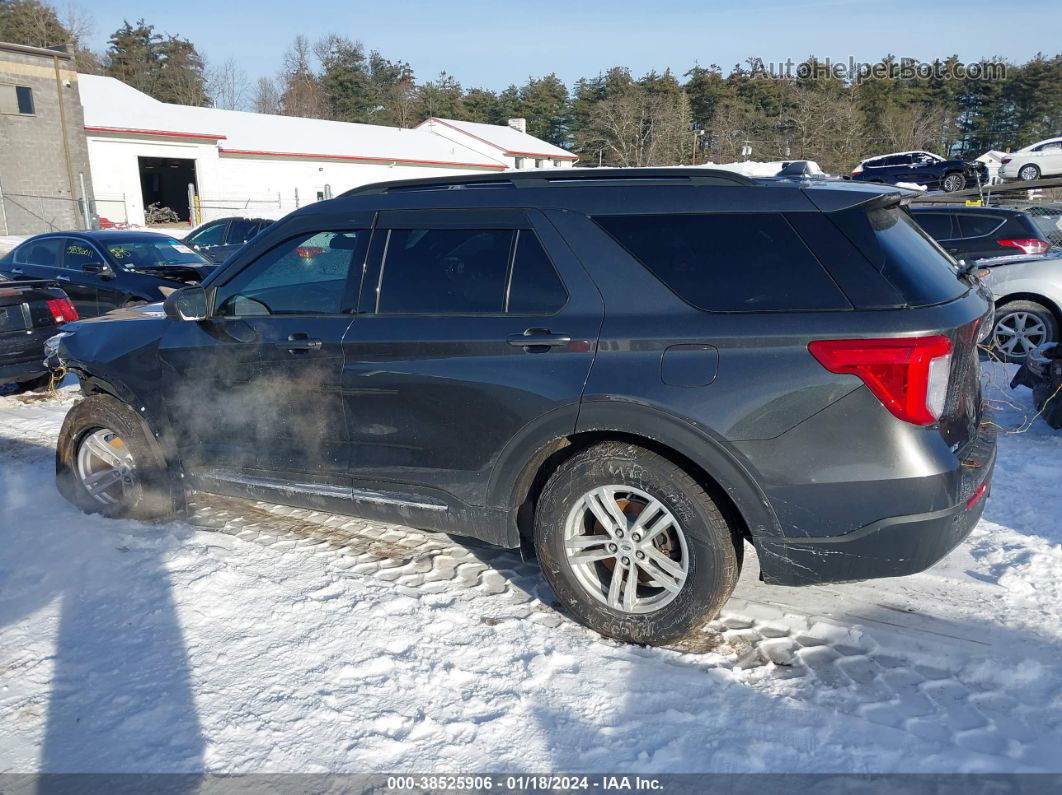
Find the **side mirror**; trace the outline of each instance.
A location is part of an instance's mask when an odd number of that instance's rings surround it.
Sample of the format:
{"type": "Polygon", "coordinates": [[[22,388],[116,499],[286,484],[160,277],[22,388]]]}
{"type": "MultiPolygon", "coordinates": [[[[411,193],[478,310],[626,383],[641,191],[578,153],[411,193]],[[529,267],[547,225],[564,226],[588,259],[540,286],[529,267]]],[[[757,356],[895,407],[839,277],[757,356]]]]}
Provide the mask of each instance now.
{"type": "Polygon", "coordinates": [[[192,286],[177,290],[167,296],[164,302],[164,311],[167,317],[175,320],[186,321],[199,321],[207,319],[208,315],[207,308],[207,294],[205,288],[198,286],[192,286]]]}
{"type": "Polygon", "coordinates": [[[82,265],[82,272],[90,274],[97,274],[104,278],[114,278],[114,271],[110,266],[104,263],[86,263],[82,265]]]}

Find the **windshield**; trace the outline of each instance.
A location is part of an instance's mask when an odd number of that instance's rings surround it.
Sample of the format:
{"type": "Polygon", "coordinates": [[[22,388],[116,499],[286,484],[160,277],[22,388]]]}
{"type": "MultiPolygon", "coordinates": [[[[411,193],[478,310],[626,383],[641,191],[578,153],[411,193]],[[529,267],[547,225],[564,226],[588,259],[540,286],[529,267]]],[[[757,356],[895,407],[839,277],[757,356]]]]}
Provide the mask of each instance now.
{"type": "Polygon", "coordinates": [[[120,267],[129,269],[150,268],[172,266],[196,266],[209,265],[208,261],[179,241],[159,235],[158,240],[136,238],[127,240],[117,239],[109,239],[103,243],[108,253],[120,267]]]}

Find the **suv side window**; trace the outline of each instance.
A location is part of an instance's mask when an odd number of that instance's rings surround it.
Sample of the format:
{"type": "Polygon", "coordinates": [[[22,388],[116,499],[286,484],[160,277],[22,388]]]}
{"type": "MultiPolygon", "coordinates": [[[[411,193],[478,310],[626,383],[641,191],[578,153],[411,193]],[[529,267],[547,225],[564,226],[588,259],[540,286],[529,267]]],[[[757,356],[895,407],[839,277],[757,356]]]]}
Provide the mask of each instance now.
{"type": "Polygon", "coordinates": [[[945,212],[917,212],[912,214],[917,223],[932,237],[936,240],[949,240],[957,235],[953,230],[953,215],[945,212]]]}
{"type": "Polygon", "coordinates": [[[218,288],[215,298],[215,314],[229,317],[302,314],[338,314],[351,311],[350,278],[353,272],[359,275],[367,245],[368,231],[358,230],[316,232],[286,241],[271,249],[218,288]]]}
{"type": "Polygon", "coordinates": [[[382,314],[469,314],[500,313],[504,311],[505,293],[511,250],[515,232],[511,229],[422,229],[388,229],[378,287],[376,312],[382,314]]]}
{"type": "Polygon", "coordinates": [[[820,263],[781,214],[721,213],[717,214],[599,216],[594,219],[622,246],[683,300],[702,310],[728,312],[751,311],[849,309],[850,304],[820,263]]]}
{"type": "Polygon", "coordinates": [[[261,227],[258,222],[246,219],[234,219],[229,223],[226,241],[229,244],[241,244],[248,241],[255,236],[261,227]]]}
{"type": "Polygon", "coordinates": [[[19,248],[15,256],[15,262],[22,264],[29,264],[54,267],[60,267],[62,244],[65,240],[61,238],[46,238],[28,242],[19,248]]]}
{"type": "Polygon", "coordinates": [[[995,215],[975,213],[965,213],[958,216],[959,227],[963,238],[988,236],[1001,227],[1006,220],[995,215]]]}
{"type": "Polygon", "coordinates": [[[510,280],[506,295],[506,312],[518,314],[553,314],[563,307],[568,299],[568,294],[555,269],[533,231],[520,229],[517,234],[510,280]]]}
{"type": "Polygon", "coordinates": [[[225,235],[228,222],[223,221],[208,225],[200,229],[191,235],[186,239],[187,243],[200,246],[209,246],[220,245],[225,242],[225,235]]]}
{"type": "Polygon", "coordinates": [[[912,157],[909,153],[905,155],[896,155],[884,158],[884,165],[889,166],[899,166],[910,165],[912,162],[912,157]]]}

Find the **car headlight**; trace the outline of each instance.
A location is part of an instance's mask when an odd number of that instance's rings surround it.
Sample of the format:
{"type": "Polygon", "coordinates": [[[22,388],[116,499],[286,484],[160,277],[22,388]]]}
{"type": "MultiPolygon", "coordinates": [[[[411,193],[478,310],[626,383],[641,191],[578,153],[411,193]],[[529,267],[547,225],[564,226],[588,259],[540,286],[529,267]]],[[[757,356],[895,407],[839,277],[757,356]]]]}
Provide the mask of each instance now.
{"type": "Polygon", "coordinates": [[[61,332],[48,338],[44,344],[44,353],[46,360],[58,356],[59,344],[64,337],[71,336],[73,332],[61,332]]]}

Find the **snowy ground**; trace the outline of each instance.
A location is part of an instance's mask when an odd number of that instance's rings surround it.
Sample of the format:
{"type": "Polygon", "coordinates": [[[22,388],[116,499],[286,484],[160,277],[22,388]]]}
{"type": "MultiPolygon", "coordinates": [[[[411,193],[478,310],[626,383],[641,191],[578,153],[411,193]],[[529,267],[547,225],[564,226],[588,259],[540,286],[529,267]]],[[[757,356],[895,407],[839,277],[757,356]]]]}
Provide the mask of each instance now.
{"type": "MultiPolygon", "coordinates": [[[[606,771],[1062,771],[1062,493],[1062,436],[1037,420],[1023,433],[1002,436],[1000,461],[985,518],[965,544],[928,573],[854,585],[791,589],[762,585],[751,554],[735,596],[711,631],[683,651],[643,649],[602,640],[556,612],[536,570],[513,555],[411,530],[264,505],[202,499],[187,522],[155,526],[85,517],[59,499],[52,485],[52,444],[75,393],[67,388],[57,397],[0,398],[0,773],[37,771],[606,771]]],[[[992,386],[1001,425],[1016,428],[1031,409],[1026,389],[1013,396],[992,386]]],[[[988,381],[1005,382],[1005,368],[991,367],[988,381]]]]}

